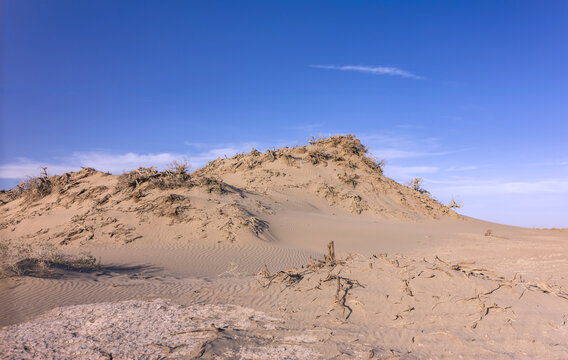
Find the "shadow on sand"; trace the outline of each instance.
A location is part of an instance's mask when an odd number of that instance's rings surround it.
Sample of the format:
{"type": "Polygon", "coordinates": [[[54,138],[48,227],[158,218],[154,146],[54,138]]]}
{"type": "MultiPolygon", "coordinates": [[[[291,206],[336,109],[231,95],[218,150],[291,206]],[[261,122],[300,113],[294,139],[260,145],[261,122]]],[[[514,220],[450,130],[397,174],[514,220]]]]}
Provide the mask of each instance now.
{"type": "Polygon", "coordinates": [[[15,264],[14,276],[23,276],[39,278],[59,279],[64,278],[76,277],[89,274],[98,277],[102,276],[127,275],[131,278],[136,279],[148,279],[154,277],[162,268],[147,264],[135,265],[130,266],[124,265],[111,264],[103,265],[99,263],[89,262],[81,262],[41,261],[31,258],[29,259],[24,259],[15,264]]]}

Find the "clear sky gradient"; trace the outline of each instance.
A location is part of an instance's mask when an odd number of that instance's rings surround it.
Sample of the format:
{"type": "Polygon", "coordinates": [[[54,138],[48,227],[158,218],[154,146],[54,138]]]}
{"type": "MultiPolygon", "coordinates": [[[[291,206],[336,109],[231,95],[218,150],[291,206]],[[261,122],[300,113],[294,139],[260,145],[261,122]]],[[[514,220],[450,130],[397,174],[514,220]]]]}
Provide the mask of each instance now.
{"type": "Polygon", "coordinates": [[[54,174],[87,166],[117,173],[143,165],[163,166],[174,159],[188,158],[195,168],[217,157],[252,149],[301,144],[311,135],[353,133],[367,144],[375,156],[387,159],[386,174],[403,183],[416,175],[425,178],[424,187],[444,203],[453,197],[464,203],[463,214],[507,224],[542,227],[568,227],[568,1],[108,1],[61,1],[1,0],[0,184],[7,189],[26,175],[36,175],[43,164],[54,174]]]}

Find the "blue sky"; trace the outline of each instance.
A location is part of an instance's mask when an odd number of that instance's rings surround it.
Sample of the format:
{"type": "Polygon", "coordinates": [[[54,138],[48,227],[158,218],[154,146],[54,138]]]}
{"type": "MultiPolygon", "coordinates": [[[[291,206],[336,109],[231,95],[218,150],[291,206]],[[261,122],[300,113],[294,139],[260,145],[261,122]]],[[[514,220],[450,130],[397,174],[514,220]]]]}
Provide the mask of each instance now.
{"type": "Polygon", "coordinates": [[[88,165],[117,173],[143,165],[163,166],[174,159],[188,158],[195,168],[214,158],[256,148],[302,144],[310,135],[352,133],[361,138],[377,157],[387,159],[386,174],[403,183],[416,175],[425,178],[424,187],[445,203],[454,196],[464,203],[463,214],[503,223],[539,227],[568,227],[568,19],[568,2],[562,1],[407,1],[50,1],[6,0],[1,2],[0,115],[0,185],[5,188],[15,185],[23,176],[37,174],[43,164],[54,174],[88,165]]]}

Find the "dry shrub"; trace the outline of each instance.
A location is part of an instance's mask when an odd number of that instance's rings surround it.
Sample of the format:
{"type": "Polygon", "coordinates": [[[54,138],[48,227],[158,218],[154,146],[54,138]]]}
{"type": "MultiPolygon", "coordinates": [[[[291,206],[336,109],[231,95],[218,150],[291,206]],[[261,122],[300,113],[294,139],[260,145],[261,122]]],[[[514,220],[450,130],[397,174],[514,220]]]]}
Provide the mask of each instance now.
{"type": "Polygon", "coordinates": [[[347,134],[346,136],[339,136],[333,137],[332,141],[346,153],[361,156],[367,153],[368,151],[367,147],[361,143],[361,141],[351,134],[347,134]]]}
{"type": "Polygon", "coordinates": [[[324,138],[320,135],[317,139],[313,136],[307,141],[311,145],[316,145],[329,146],[341,149],[345,154],[349,154],[354,155],[361,156],[368,152],[368,150],[354,134],[348,134],[344,135],[331,136],[327,138],[324,138]]]}
{"type": "Polygon", "coordinates": [[[311,145],[315,145],[321,142],[323,139],[321,135],[319,135],[319,137],[317,139],[313,136],[312,135],[309,139],[308,137],[308,143],[311,145]]]}
{"type": "Polygon", "coordinates": [[[354,194],[347,194],[342,197],[345,199],[350,199],[351,201],[350,209],[349,210],[353,213],[357,214],[361,214],[361,213],[369,208],[367,204],[361,197],[361,196],[354,194]]]}
{"type": "Polygon", "coordinates": [[[452,197],[451,201],[450,202],[447,206],[450,208],[462,208],[463,206],[463,204],[462,203],[457,201],[452,197]]]}
{"type": "Polygon", "coordinates": [[[429,192],[423,188],[422,187],[423,182],[423,178],[419,177],[416,177],[408,183],[406,185],[412,189],[421,193],[425,194],[429,194],[429,192]]]}
{"type": "Polygon", "coordinates": [[[205,190],[209,193],[223,194],[227,192],[229,192],[225,183],[215,178],[209,177],[203,177],[196,180],[196,185],[197,185],[206,189],[205,190]]]}
{"type": "Polygon", "coordinates": [[[296,160],[293,155],[288,154],[284,154],[283,157],[285,161],[288,166],[294,166],[296,162],[296,160]]]}
{"type": "Polygon", "coordinates": [[[364,156],[361,159],[364,164],[368,166],[371,170],[377,171],[381,174],[383,174],[385,163],[386,163],[384,159],[380,160],[379,160],[375,158],[371,158],[364,156]]]}
{"type": "Polygon", "coordinates": [[[268,149],[265,157],[270,161],[275,161],[277,159],[278,155],[276,151],[274,150],[268,149]]]}
{"type": "Polygon", "coordinates": [[[254,159],[252,159],[246,163],[247,168],[250,170],[251,170],[261,165],[262,163],[261,161],[254,159]]]}
{"type": "Polygon", "coordinates": [[[347,174],[345,171],[344,174],[339,174],[338,177],[339,180],[348,185],[350,185],[355,189],[357,184],[360,182],[358,182],[359,176],[356,174],[347,174]]]}
{"type": "Polygon", "coordinates": [[[30,244],[21,244],[15,245],[9,240],[0,240],[0,278],[19,276],[46,277],[52,277],[57,275],[55,270],[67,270],[83,272],[96,270],[100,268],[100,265],[94,257],[86,253],[76,257],[65,255],[56,250],[52,244],[44,243],[34,246],[30,244]]]}
{"type": "Polygon", "coordinates": [[[171,162],[166,170],[167,171],[171,173],[179,175],[183,175],[188,174],[189,171],[191,167],[187,159],[185,159],[181,161],[175,161],[171,162]]]}
{"type": "Polygon", "coordinates": [[[175,163],[174,168],[161,172],[157,171],[155,167],[140,167],[136,170],[125,173],[119,176],[117,184],[117,190],[134,190],[143,185],[145,189],[151,189],[156,188],[164,190],[169,189],[173,189],[186,186],[191,186],[191,176],[187,172],[188,165],[185,163],[175,163]]]}
{"type": "Polygon", "coordinates": [[[52,193],[53,185],[52,180],[48,175],[47,170],[44,166],[43,172],[40,176],[36,177],[29,177],[25,180],[18,184],[17,188],[19,193],[25,196],[28,200],[32,201],[40,199],[52,193]]]}
{"type": "Polygon", "coordinates": [[[79,180],[96,173],[96,170],[89,168],[84,168],[78,172],[66,173],[62,175],[49,176],[46,167],[43,167],[42,174],[36,177],[30,177],[18,185],[17,186],[14,193],[16,197],[23,196],[29,201],[35,201],[49,195],[55,191],[57,191],[62,194],[70,188],[77,184],[79,180]]]}
{"type": "Polygon", "coordinates": [[[346,302],[351,290],[356,287],[364,287],[359,281],[340,275],[341,271],[337,273],[333,273],[334,268],[346,266],[351,257],[340,259],[335,256],[334,244],[333,241],[328,244],[328,253],[323,260],[318,260],[314,259],[305,266],[299,268],[280,271],[273,273],[265,265],[265,269],[256,274],[255,278],[261,287],[268,288],[273,284],[279,284],[284,286],[283,292],[287,288],[291,288],[299,286],[303,282],[308,282],[312,281],[312,285],[316,286],[311,289],[321,289],[326,286],[335,288],[334,304],[343,309],[344,320],[348,320],[351,315],[353,310],[346,302]]]}
{"type": "Polygon", "coordinates": [[[191,202],[189,197],[177,194],[169,194],[167,195],[161,196],[145,203],[138,209],[139,212],[144,213],[151,211],[158,216],[166,217],[170,217],[174,219],[183,219],[186,211],[190,208],[191,202]]]}
{"type": "Polygon", "coordinates": [[[315,165],[326,162],[326,160],[330,158],[329,154],[326,153],[323,149],[317,148],[309,151],[308,150],[307,159],[314,165],[315,165]]]}

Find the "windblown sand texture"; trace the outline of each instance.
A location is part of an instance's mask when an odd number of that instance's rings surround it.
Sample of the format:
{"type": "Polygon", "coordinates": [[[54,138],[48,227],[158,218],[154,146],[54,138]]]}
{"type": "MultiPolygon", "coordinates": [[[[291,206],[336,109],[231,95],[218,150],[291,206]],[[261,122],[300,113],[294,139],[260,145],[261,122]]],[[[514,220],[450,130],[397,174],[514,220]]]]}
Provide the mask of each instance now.
{"type": "Polygon", "coordinates": [[[383,175],[381,163],[369,157],[364,146],[353,135],[311,140],[309,145],[250,153],[216,160],[189,174],[181,168],[160,172],[148,167],[117,176],[88,169],[53,177],[38,178],[36,183],[0,194],[0,233],[4,258],[17,258],[20,249],[29,249],[18,261],[21,276],[14,277],[14,267],[4,266],[0,289],[0,352],[6,358],[107,358],[241,358],[246,359],[295,358],[498,358],[568,358],[568,231],[510,227],[460,216],[425,193],[399,184],[383,175]],[[102,261],[99,268],[83,268],[33,262],[29,259],[46,247],[77,257],[86,251],[102,261]],[[329,256],[327,246],[333,240],[337,254],[329,256]]]}

